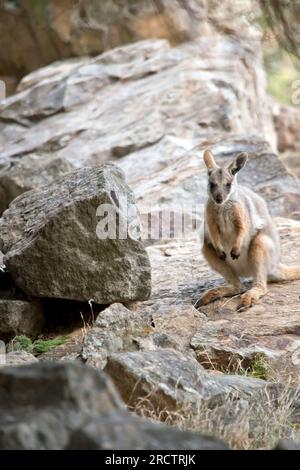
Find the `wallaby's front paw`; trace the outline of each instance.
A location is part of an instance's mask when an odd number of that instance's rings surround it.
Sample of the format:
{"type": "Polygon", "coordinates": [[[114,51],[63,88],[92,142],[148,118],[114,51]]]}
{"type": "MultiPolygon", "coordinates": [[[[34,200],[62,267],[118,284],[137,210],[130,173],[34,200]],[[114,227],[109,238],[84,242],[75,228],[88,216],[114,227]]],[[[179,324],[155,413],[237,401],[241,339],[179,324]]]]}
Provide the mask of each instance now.
{"type": "Polygon", "coordinates": [[[246,310],[254,305],[257,301],[257,300],[254,296],[253,297],[249,291],[247,292],[245,292],[242,296],[241,294],[240,301],[241,301],[239,305],[237,307],[237,311],[241,312],[246,310]]]}
{"type": "Polygon", "coordinates": [[[196,309],[198,309],[202,306],[204,306],[211,303],[220,298],[220,291],[218,288],[214,288],[204,293],[196,303],[195,305],[194,305],[196,309]]]}
{"type": "Polygon", "coordinates": [[[230,253],[232,259],[235,260],[239,258],[240,256],[240,251],[238,247],[233,247],[230,253]]]}
{"type": "Polygon", "coordinates": [[[226,259],[226,253],[221,249],[216,249],[216,252],[219,259],[224,260],[226,259]]]}

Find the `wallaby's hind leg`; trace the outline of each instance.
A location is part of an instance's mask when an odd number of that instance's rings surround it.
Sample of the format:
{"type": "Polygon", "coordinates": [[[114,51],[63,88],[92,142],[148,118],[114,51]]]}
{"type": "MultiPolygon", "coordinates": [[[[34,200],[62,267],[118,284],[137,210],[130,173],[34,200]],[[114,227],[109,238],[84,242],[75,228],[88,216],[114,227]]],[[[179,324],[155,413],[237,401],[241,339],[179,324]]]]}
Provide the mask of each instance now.
{"type": "Polygon", "coordinates": [[[198,308],[203,305],[206,305],[214,301],[223,297],[230,297],[239,294],[244,291],[244,287],[237,276],[233,271],[230,266],[228,266],[225,260],[219,258],[216,253],[215,249],[210,245],[204,243],[202,252],[212,269],[216,271],[224,277],[224,279],[230,284],[227,286],[222,286],[217,288],[213,288],[205,292],[196,303],[195,307],[198,308]]]}
{"type": "Polygon", "coordinates": [[[250,265],[251,264],[253,272],[253,284],[251,289],[250,289],[241,296],[241,301],[236,310],[242,311],[245,310],[255,304],[260,298],[266,294],[267,290],[267,269],[269,256],[271,255],[270,250],[270,246],[268,238],[264,233],[258,232],[256,236],[253,239],[250,245],[248,255],[250,265]]]}
{"type": "Polygon", "coordinates": [[[268,282],[281,282],[286,281],[299,280],[300,278],[300,267],[298,266],[287,266],[280,263],[276,271],[268,276],[268,282]]]}

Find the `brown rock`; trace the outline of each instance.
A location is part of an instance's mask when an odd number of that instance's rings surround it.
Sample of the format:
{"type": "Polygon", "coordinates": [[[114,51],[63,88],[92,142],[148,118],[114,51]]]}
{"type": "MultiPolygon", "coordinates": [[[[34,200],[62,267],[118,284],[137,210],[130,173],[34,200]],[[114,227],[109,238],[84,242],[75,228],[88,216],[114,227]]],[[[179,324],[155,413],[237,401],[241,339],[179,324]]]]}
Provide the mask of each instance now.
{"type": "Polygon", "coordinates": [[[245,15],[253,12],[253,5],[247,3],[243,5],[233,5],[230,0],[226,0],[226,4],[207,0],[200,2],[189,0],[183,3],[177,0],[162,0],[159,4],[141,0],[134,2],[127,0],[120,4],[117,0],[87,1],[79,3],[75,0],[47,0],[39,5],[33,0],[25,0],[16,4],[12,2],[2,2],[0,9],[0,26],[1,32],[0,55],[0,74],[14,75],[18,77],[33,70],[60,59],[72,56],[94,55],[116,46],[137,40],[157,37],[169,39],[173,44],[196,38],[200,35],[218,32],[247,35],[251,34],[250,22],[244,21],[245,15]]]}

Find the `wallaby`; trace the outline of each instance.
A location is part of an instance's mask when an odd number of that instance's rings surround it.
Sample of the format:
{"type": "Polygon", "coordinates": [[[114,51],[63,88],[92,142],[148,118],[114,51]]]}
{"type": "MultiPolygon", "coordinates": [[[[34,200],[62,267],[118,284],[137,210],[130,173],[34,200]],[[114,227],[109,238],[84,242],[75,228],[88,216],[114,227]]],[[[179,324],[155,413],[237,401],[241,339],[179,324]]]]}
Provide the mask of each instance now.
{"type": "Polygon", "coordinates": [[[216,271],[224,277],[228,285],[211,289],[205,292],[197,302],[196,309],[220,298],[242,294],[237,310],[244,310],[255,304],[267,291],[267,282],[276,282],[300,279],[300,267],[289,267],[280,263],[280,241],[277,229],[269,213],[265,201],[258,195],[248,188],[238,184],[236,175],[245,165],[248,157],[246,153],[239,154],[228,166],[220,167],[215,161],[211,152],[208,148],[204,153],[204,160],[208,173],[208,196],[205,208],[204,227],[203,254],[211,268],[216,271]],[[253,278],[252,286],[247,292],[240,278],[253,278]]]}

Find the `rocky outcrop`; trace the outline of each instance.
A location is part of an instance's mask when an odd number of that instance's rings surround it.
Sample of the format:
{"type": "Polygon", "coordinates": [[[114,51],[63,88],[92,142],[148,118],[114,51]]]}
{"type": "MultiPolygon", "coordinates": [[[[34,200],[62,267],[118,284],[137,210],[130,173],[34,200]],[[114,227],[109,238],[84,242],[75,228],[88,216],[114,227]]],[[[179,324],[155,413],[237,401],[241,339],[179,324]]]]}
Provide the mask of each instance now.
{"type": "Polygon", "coordinates": [[[156,351],[150,351],[119,353],[109,356],[105,370],[113,380],[125,402],[130,407],[135,408],[144,401],[147,409],[147,398],[149,402],[149,408],[154,410],[158,414],[162,412],[180,412],[184,413],[184,409],[195,414],[204,403],[208,409],[224,405],[232,400],[245,400],[249,402],[255,397],[265,394],[265,401],[270,393],[276,393],[276,386],[261,380],[247,377],[224,375],[209,376],[191,355],[170,349],[161,349],[156,351]]]}
{"type": "Polygon", "coordinates": [[[254,448],[270,448],[275,445],[278,435],[293,436],[295,423],[299,422],[299,391],[288,387],[289,381],[284,385],[277,382],[267,381],[244,375],[222,373],[215,371],[206,372],[189,353],[182,353],[173,349],[159,349],[155,351],[143,351],[113,354],[109,357],[105,370],[111,377],[129,408],[144,416],[169,422],[187,429],[194,429],[224,438],[236,448],[247,446],[254,448]]]}
{"type": "MultiPolygon", "coordinates": [[[[256,40],[241,42],[216,36],[204,38],[173,48],[164,40],[144,41],[109,51],[91,60],[84,60],[71,66],[67,63],[51,66],[28,77],[24,82],[22,91],[2,103],[0,114],[0,138],[2,177],[24,155],[62,159],[77,167],[85,165],[98,165],[108,160],[112,160],[122,164],[130,183],[142,176],[164,169],[160,182],[162,201],[168,188],[164,181],[172,181],[176,172],[181,179],[181,191],[177,186],[176,193],[200,188],[193,181],[185,183],[185,179],[193,174],[193,160],[189,164],[189,168],[183,172],[185,162],[177,159],[199,144],[214,141],[221,142],[224,137],[250,135],[260,136],[276,147],[272,118],[267,103],[264,87],[265,78],[256,40]]],[[[143,188],[143,192],[156,191],[154,175],[143,188]]],[[[32,165],[32,175],[36,175],[36,166],[32,165]]]]}
{"type": "MultiPolygon", "coordinates": [[[[44,356],[41,360],[82,360],[98,369],[105,368],[132,409],[159,419],[172,419],[183,411],[196,416],[192,429],[197,429],[204,405],[214,433],[220,423],[243,429],[248,439],[261,432],[260,419],[265,421],[270,435],[283,399],[276,394],[283,392],[288,399],[287,413],[291,411],[290,391],[284,384],[298,381],[299,281],[269,286],[269,291],[259,303],[245,314],[236,312],[237,299],[227,299],[196,310],[194,306],[204,290],[219,285],[223,280],[210,269],[201,254],[200,228],[206,196],[207,176],[202,160],[203,149],[210,146],[218,162],[227,163],[241,151],[250,154],[247,166],[239,176],[240,183],[252,188],[266,199],[272,215],[289,217],[276,219],[282,240],[284,262],[293,265],[300,250],[299,235],[300,191],[300,181],[288,171],[275,153],[276,139],[264,85],[264,76],[257,41],[212,36],[174,47],[164,40],[145,41],[117,48],[92,59],[59,62],[31,74],[21,82],[19,92],[1,105],[0,124],[2,210],[20,192],[30,189],[33,181],[39,189],[19,195],[4,213],[0,225],[5,264],[17,284],[29,294],[114,304],[103,310],[91,328],[84,326],[85,341],[71,341],[44,356]],[[100,240],[96,237],[96,210],[101,202],[109,202],[120,219],[127,221],[119,195],[125,193],[133,204],[133,196],[124,181],[123,172],[136,197],[146,239],[100,240]],[[152,293],[150,299],[150,266],[142,242],[147,245],[152,271],[152,293]],[[78,169],[61,177],[64,166],[78,169]],[[246,376],[231,375],[240,369],[246,376]],[[259,380],[248,375],[258,375],[268,380],[259,380]],[[111,159],[120,169],[107,163],[111,159]],[[183,231],[179,221],[187,222],[183,231]]],[[[172,447],[172,432],[163,434],[162,428],[140,421],[119,408],[107,410],[97,417],[92,405],[86,421],[78,418],[76,427],[60,411],[52,417],[28,416],[31,442],[25,443],[23,422],[4,431],[4,446],[16,445],[16,436],[21,448],[115,448],[158,447],[158,435],[167,448],[172,447]],[[58,422],[67,422],[60,435],[52,439],[51,430],[58,422]],[[35,426],[51,437],[42,444],[35,426]]],[[[186,435],[186,446],[195,446],[194,436],[186,435]]],[[[57,381],[54,368],[48,375],[57,381]]],[[[135,213],[130,221],[137,226],[135,213]]],[[[89,387],[95,387],[93,380],[89,380],[89,387]]]]}
{"type": "Polygon", "coordinates": [[[51,297],[87,301],[92,299],[97,303],[108,303],[138,299],[146,299],[150,293],[150,266],[148,257],[138,236],[139,223],[133,194],[126,184],[121,170],[111,165],[96,168],[87,168],[69,173],[56,183],[41,191],[30,191],[18,197],[4,214],[0,223],[1,248],[5,255],[4,262],[18,286],[29,295],[40,297],[51,297]],[[110,233],[108,238],[105,226],[104,213],[96,212],[103,203],[106,211],[111,210],[110,218],[115,219],[109,228],[117,226],[118,232],[110,233]]]}
{"type": "Polygon", "coordinates": [[[226,449],[225,445],[216,439],[168,428],[132,416],[125,410],[117,392],[108,378],[104,374],[85,367],[72,364],[39,364],[29,366],[0,368],[0,449],[22,450],[93,449],[164,449],[226,449]]]}
{"type": "Polygon", "coordinates": [[[0,71],[8,86],[15,78],[19,78],[25,74],[57,60],[75,56],[94,55],[122,44],[148,38],[167,38],[174,44],[193,39],[197,37],[218,32],[229,34],[251,35],[251,17],[254,5],[250,2],[236,5],[229,0],[221,4],[217,1],[205,0],[201,1],[189,0],[182,2],[178,0],[164,0],[149,2],[145,0],[126,0],[121,2],[110,0],[80,2],[73,0],[46,0],[39,4],[31,0],[27,0],[20,2],[2,1],[0,8],[0,27],[1,31],[0,54],[0,71]]]}

